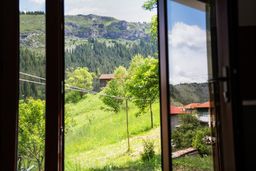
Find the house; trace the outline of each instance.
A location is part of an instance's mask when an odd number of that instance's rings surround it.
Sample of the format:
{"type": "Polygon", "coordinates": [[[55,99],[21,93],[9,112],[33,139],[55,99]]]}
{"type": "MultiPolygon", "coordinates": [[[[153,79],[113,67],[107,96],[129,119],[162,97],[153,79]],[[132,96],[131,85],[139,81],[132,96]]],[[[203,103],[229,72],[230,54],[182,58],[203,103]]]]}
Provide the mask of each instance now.
{"type": "Polygon", "coordinates": [[[192,103],[185,106],[184,107],[186,111],[186,112],[196,114],[196,115],[200,122],[204,123],[208,123],[209,126],[210,124],[210,103],[208,100],[207,102],[201,103],[192,103]]]}
{"type": "Polygon", "coordinates": [[[114,78],[114,74],[103,74],[99,77],[100,83],[100,88],[105,87],[107,85],[108,81],[112,80],[114,78]]]}
{"type": "Polygon", "coordinates": [[[177,127],[179,126],[180,122],[180,118],[182,115],[189,114],[185,109],[184,107],[179,107],[172,105],[170,108],[170,113],[171,117],[170,120],[171,128],[172,130],[177,127]]]}

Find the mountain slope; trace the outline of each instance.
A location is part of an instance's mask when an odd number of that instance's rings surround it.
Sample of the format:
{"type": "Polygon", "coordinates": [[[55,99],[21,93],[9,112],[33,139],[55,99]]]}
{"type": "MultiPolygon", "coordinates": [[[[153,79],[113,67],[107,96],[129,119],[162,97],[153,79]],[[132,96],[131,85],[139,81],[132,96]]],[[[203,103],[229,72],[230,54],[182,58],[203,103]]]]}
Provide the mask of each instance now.
{"type": "Polygon", "coordinates": [[[90,14],[90,15],[65,16],[65,36],[72,36],[80,38],[96,38],[115,39],[134,40],[143,39],[147,41],[151,40],[150,39],[149,32],[150,28],[148,23],[143,23],[127,22],[122,20],[118,20],[112,17],[99,16],[90,14]]]}
{"type": "MultiPolygon", "coordinates": [[[[66,42],[65,46],[69,46],[74,45],[78,42],[84,41],[91,38],[96,39],[101,39],[118,40],[134,42],[139,40],[150,41],[150,25],[147,23],[143,23],[127,22],[122,20],[118,20],[112,17],[99,16],[90,14],[90,15],[72,15],[65,16],[65,41],[69,43],[71,39],[73,44],[67,43],[66,42]]],[[[44,46],[45,42],[45,14],[38,15],[32,14],[20,14],[20,42],[27,47],[31,47],[35,48],[44,46]]]]}
{"type": "Polygon", "coordinates": [[[170,88],[171,98],[185,105],[191,103],[200,103],[205,102],[209,100],[209,95],[208,84],[206,83],[182,83],[184,84],[170,85],[170,88]]]}

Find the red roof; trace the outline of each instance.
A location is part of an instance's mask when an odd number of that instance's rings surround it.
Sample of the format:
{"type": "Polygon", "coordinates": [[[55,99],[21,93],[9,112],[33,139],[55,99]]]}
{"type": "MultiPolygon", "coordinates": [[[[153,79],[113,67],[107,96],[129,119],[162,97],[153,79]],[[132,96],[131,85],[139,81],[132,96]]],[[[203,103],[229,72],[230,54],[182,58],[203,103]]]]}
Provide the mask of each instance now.
{"type": "Polygon", "coordinates": [[[210,103],[208,100],[207,102],[201,103],[192,103],[185,106],[183,107],[186,109],[190,109],[205,108],[210,108],[210,103]]]}
{"type": "Polygon", "coordinates": [[[184,107],[180,107],[172,106],[170,108],[170,114],[172,115],[183,114],[187,114],[187,112],[186,112],[184,107]]]}
{"type": "Polygon", "coordinates": [[[202,103],[197,106],[197,108],[210,108],[210,102],[208,101],[209,102],[202,103]]]}
{"type": "Polygon", "coordinates": [[[199,105],[201,104],[199,103],[191,103],[189,104],[184,106],[185,109],[194,109],[199,105]]]}
{"type": "Polygon", "coordinates": [[[110,80],[114,78],[114,74],[103,74],[98,78],[101,80],[110,80]]]}

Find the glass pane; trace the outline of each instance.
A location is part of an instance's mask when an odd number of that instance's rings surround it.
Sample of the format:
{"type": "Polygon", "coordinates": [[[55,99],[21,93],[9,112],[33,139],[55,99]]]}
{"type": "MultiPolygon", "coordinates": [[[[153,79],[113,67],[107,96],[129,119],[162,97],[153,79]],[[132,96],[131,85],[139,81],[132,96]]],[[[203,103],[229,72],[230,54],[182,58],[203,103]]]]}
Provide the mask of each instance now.
{"type": "Polygon", "coordinates": [[[142,7],[147,0],[95,0],[91,1],[65,0],[65,117],[65,170],[161,170],[160,132],[160,128],[158,70],[158,57],[156,25],[156,3],[146,5],[148,9],[142,7]],[[155,24],[151,26],[150,22],[153,16],[155,24]],[[148,8],[152,8],[151,12],[148,8]]]}
{"type": "Polygon", "coordinates": [[[30,0],[20,0],[20,72],[19,103],[19,114],[18,137],[18,158],[17,165],[19,171],[29,170],[32,171],[40,171],[44,170],[45,131],[45,59],[45,8],[45,1],[43,0],[36,1],[30,0]]]}
{"type": "Polygon", "coordinates": [[[211,50],[207,48],[207,33],[205,4],[202,4],[198,9],[192,7],[199,1],[191,0],[183,4],[168,0],[168,24],[169,56],[169,66],[170,96],[171,105],[170,113],[171,119],[170,123],[171,129],[171,138],[172,152],[173,170],[186,171],[193,170],[198,171],[205,170],[209,171],[213,170],[213,159],[212,142],[213,138],[211,133],[210,110],[211,105],[210,104],[209,89],[207,81],[209,76],[208,71],[208,60],[207,51],[211,50]]]}

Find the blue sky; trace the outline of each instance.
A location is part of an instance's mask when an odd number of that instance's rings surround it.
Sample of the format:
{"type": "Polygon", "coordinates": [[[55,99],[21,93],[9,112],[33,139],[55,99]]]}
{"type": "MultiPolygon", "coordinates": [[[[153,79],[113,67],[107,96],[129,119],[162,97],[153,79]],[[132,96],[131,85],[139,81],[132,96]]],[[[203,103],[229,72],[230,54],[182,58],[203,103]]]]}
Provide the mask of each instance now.
{"type": "Polygon", "coordinates": [[[205,17],[205,12],[197,10],[187,6],[177,3],[173,1],[168,1],[168,18],[169,20],[168,27],[171,29],[175,23],[180,22],[187,23],[185,24],[192,25],[198,25],[200,28],[205,29],[206,24],[205,17]]]}
{"type": "Polygon", "coordinates": [[[20,2],[20,10],[23,11],[45,11],[45,0],[22,0],[18,1],[20,2]]]}

